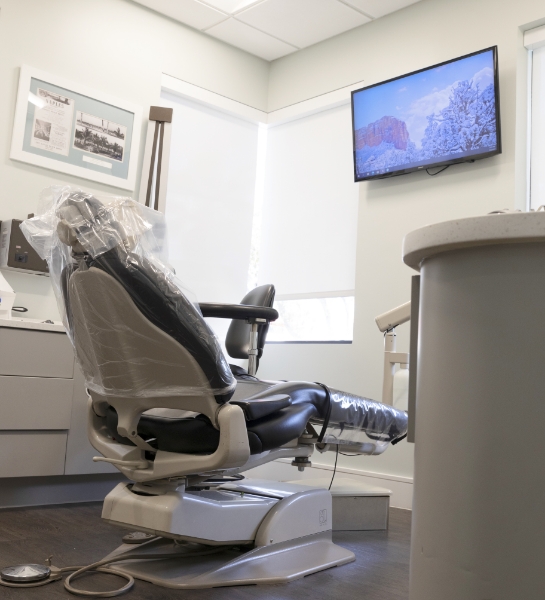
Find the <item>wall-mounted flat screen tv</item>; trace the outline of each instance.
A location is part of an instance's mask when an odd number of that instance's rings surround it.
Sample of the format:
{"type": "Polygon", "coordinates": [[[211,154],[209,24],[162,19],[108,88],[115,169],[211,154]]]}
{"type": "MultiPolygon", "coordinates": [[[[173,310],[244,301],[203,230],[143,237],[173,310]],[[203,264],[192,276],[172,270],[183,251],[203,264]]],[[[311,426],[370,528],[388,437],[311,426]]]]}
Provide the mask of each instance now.
{"type": "Polygon", "coordinates": [[[497,46],[489,48],[406,75],[352,92],[353,149],[355,181],[383,178],[419,170],[475,160],[501,153],[498,71],[497,66],[497,46]]]}

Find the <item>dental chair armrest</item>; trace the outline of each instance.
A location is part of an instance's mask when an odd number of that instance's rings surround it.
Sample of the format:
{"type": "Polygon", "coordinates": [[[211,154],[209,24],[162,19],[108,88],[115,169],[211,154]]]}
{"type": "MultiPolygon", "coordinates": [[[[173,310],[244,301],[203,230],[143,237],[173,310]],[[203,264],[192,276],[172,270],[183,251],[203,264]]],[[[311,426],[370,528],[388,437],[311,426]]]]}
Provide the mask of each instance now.
{"type": "Polygon", "coordinates": [[[247,421],[252,421],[267,416],[291,405],[291,399],[289,395],[283,394],[276,395],[273,395],[266,398],[254,398],[236,401],[230,401],[230,403],[241,407],[245,415],[247,421]]]}
{"type": "Polygon", "coordinates": [[[199,306],[202,313],[203,317],[210,317],[231,319],[251,321],[255,319],[258,319],[270,322],[277,320],[279,315],[275,309],[267,307],[259,306],[231,304],[205,303],[200,303],[199,306]]]}

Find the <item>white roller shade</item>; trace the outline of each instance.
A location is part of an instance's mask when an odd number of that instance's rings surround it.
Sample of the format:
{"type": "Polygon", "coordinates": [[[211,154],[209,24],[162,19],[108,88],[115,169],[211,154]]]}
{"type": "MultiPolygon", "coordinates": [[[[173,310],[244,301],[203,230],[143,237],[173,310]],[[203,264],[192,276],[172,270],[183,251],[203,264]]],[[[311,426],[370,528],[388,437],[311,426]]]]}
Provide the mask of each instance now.
{"type": "Polygon", "coordinates": [[[354,183],[352,155],[351,118],[350,105],[344,105],[268,129],[262,228],[258,283],[273,283],[280,297],[304,294],[310,296],[338,291],[352,291],[355,286],[355,266],[358,198],[358,185],[354,183]]]}
{"type": "Polygon", "coordinates": [[[165,92],[162,95],[162,105],[173,108],[172,138],[167,199],[165,212],[169,233],[170,260],[182,282],[197,295],[198,301],[238,303],[247,291],[247,284],[254,205],[258,130],[258,125],[165,92]]]}
{"type": "Polygon", "coordinates": [[[531,208],[536,209],[540,206],[545,204],[545,87],[545,46],[542,46],[533,51],[532,72],[532,105],[531,116],[532,120],[531,133],[531,208]]]}

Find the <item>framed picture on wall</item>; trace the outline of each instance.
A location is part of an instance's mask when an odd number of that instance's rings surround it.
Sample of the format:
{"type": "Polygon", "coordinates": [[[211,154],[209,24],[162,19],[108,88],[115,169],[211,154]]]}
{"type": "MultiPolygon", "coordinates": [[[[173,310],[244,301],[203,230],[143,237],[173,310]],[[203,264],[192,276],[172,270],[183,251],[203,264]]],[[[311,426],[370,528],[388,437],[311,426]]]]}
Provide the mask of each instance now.
{"type": "Polygon", "coordinates": [[[87,179],[128,190],[135,188],[142,121],[142,108],[133,104],[28,66],[21,66],[10,158],[87,179]]]}

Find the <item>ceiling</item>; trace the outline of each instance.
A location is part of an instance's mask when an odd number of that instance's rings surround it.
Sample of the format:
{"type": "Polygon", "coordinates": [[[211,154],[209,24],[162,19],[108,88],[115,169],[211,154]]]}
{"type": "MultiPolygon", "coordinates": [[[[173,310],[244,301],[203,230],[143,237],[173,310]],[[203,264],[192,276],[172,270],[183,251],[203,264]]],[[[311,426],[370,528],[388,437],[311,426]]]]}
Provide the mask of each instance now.
{"type": "Polygon", "coordinates": [[[420,0],[134,0],[139,3],[223,41],[269,61],[276,59],[371,21],[415,3],[420,0]]]}

